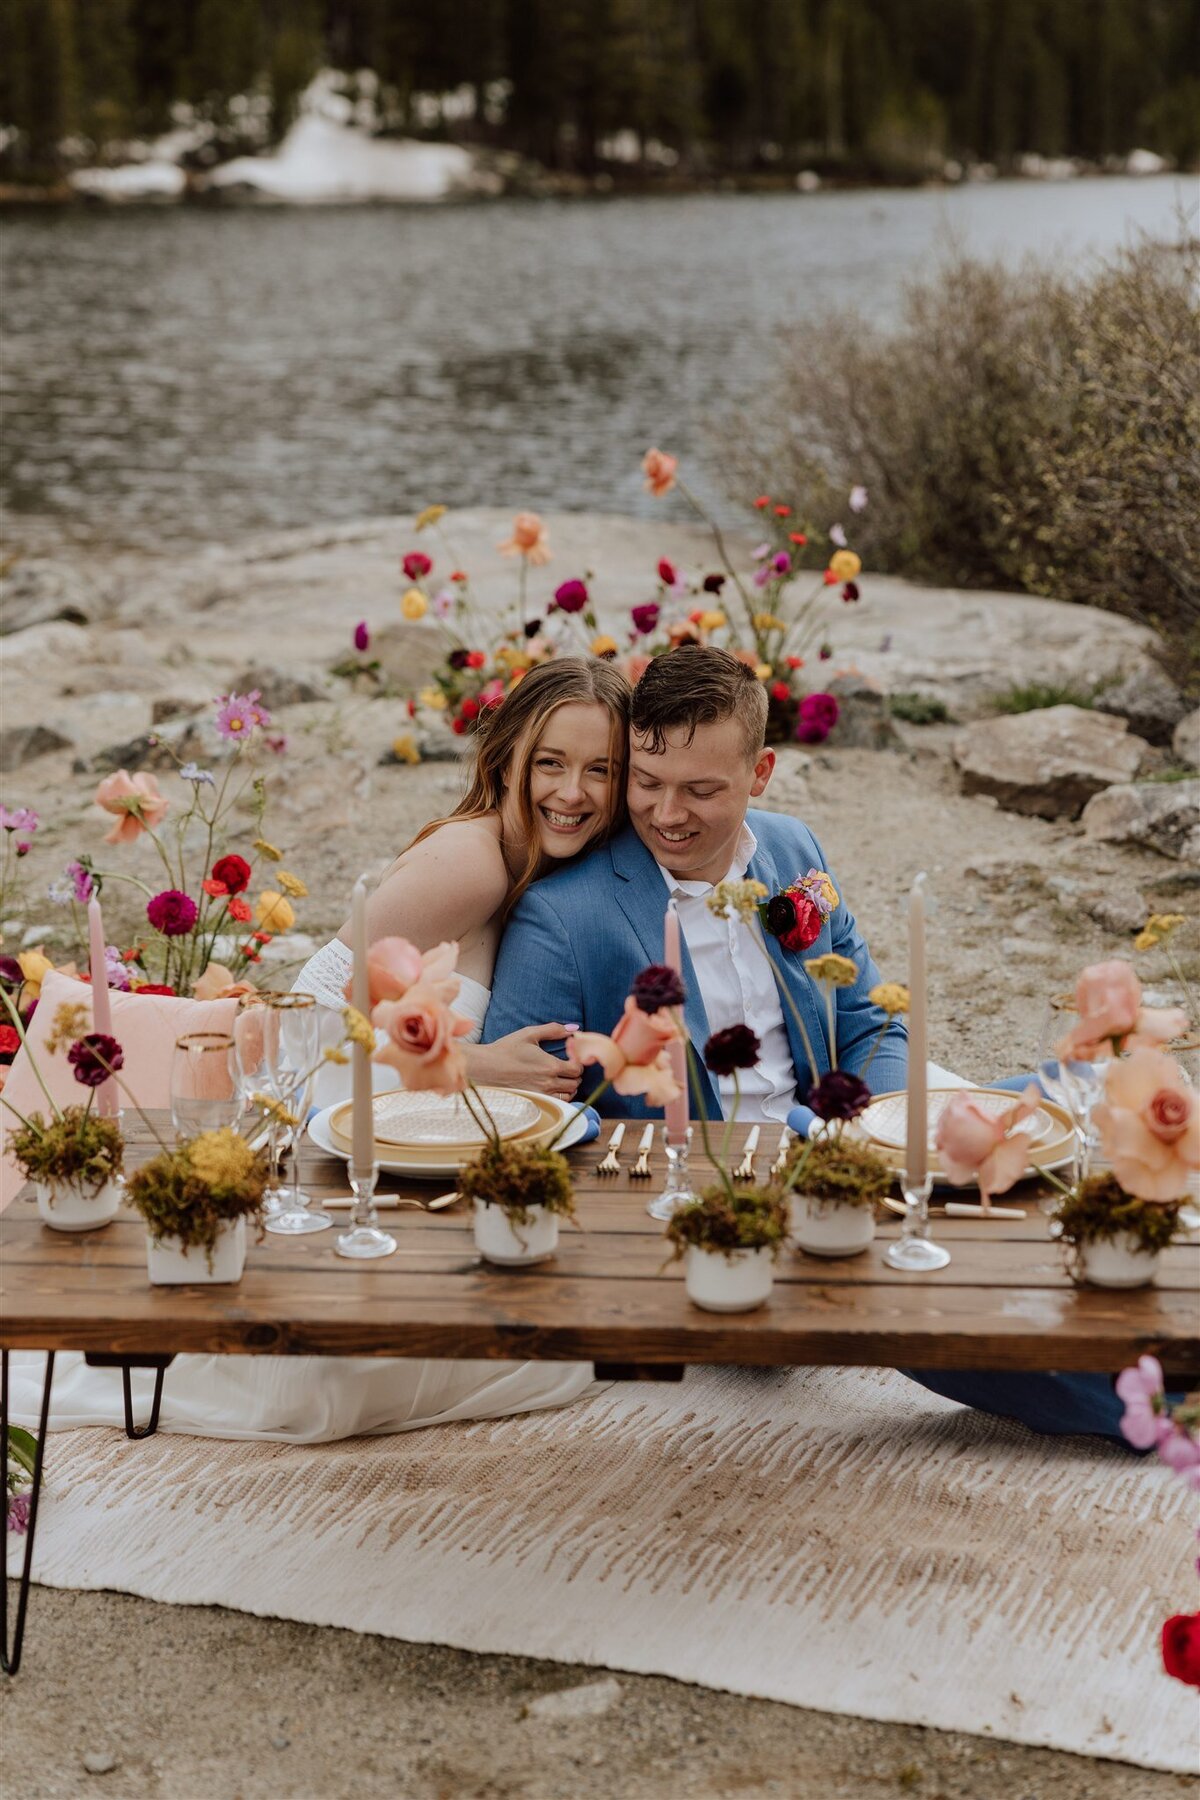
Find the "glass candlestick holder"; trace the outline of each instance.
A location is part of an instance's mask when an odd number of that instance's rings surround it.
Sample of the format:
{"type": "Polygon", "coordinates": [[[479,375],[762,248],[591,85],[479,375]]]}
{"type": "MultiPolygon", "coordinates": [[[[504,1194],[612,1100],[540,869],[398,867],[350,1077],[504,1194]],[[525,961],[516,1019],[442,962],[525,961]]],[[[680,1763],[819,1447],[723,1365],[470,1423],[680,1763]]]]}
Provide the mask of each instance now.
{"type": "Polygon", "coordinates": [[[928,1206],[933,1183],[928,1173],[919,1184],[913,1185],[907,1173],[903,1177],[902,1189],[906,1206],[906,1214],[901,1237],[889,1246],[883,1259],[889,1267],[908,1272],[930,1272],[944,1267],[952,1260],[949,1251],[932,1240],[928,1206]]]}
{"type": "Polygon", "coordinates": [[[664,1190],[647,1203],[648,1215],[660,1222],[667,1222],[682,1208],[698,1198],[692,1186],[689,1168],[689,1155],[693,1129],[689,1126],[682,1140],[672,1140],[664,1126],[664,1149],[667,1167],[664,1190]]]}
{"type": "Polygon", "coordinates": [[[349,1168],[349,1178],[356,1202],[352,1215],[350,1229],[336,1238],[334,1248],[336,1253],[349,1259],[366,1260],[386,1257],[398,1249],[397,1239],[379,1226],[374,1197],[379,1172],[377,1163],[367,1169],[349,1168]]]}

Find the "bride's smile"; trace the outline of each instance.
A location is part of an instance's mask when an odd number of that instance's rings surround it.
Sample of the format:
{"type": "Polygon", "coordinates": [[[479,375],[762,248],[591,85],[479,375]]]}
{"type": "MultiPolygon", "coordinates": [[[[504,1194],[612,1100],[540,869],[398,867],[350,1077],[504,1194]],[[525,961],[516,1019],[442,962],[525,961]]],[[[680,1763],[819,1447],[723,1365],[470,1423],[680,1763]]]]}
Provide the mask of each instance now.
{"type": "MultiPolygon", "coordinates": [[[[569,703],[558,707],[547,722],[531,761],[529,794],[542,854],[557,859],[575,854],[609,824],[613,808],[613,774],[610,721],[606,711],[594,704],[569,703]]],[[[506,797],[505,812],[511,811],[506,797]]]]}

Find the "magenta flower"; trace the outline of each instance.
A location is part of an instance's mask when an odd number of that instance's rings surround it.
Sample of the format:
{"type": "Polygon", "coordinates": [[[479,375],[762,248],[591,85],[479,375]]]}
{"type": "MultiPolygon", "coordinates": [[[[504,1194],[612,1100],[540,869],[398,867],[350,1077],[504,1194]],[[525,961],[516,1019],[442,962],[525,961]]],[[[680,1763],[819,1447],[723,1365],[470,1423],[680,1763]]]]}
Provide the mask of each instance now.
{"type": "Polygon", "coordinates": [[[754,573],[752,579],[755,586],[760,589],[764,588],[772,578],[773,571],[770,563],[763,563],[754,573]]]}
{"type": "Polygon", "coordinates": [[[76,1081],[89,1088],[97,1088],[113,1073],[123,1067],[124,1059],[122,1047],[114,1037],[104,1033],[90,1032],[76,1040],[69,1049],[67,1059],[74,1071],[76,1081]]]}
{"type": "Polygon", "coordinates": [[[833,653],[832,646],[828,644],[822,644],[819,649],[819,660],[823,661],[831,659],[833,653]]]}
{"type": "Polygon", "coordinates": [[[0,827],[11,832],[18,831],[32,833],[37,830],[39,823],[39,816],[33,809],[26,807],[10,810],[0,805],[0,827]]]}
{"type": "Polygon", "coordinates": [[[799,742],[814,744],[824,742],[837,723],[839,708],[836,698],[828,693],[807,694],[801,701],[795,735],[799,742]]]}
{"type": "Polygon", "coordinates": [[[151,926],[167,937],[179,937],[189,934],[196,922],[198,911],[196,904],[187,894],[177,890],[165,890],[154,896],[147,904],[147,917],[151,926]]]}
{"type": "Polygon", "coordinates": [[[791,562],[790,557],[786,552],[780,551],[772,559],[772,567],[776,573],[783,574],[791,571],[791,562]]]}
{"type": "Polygon", "coordinates": [[[90,871],[80,861],[71,861],[66,867],[64,874],[72,882],[74,900],[80,904],[86,904],[92,897],[96,889],[95,881],[90,871]]]}
{"type": "Polygon", "coordinates": [[[370,632],[366,621],[361,621],[355,626],[353,639],[356,652],[364,653],[369,649],[370,641],[370,632]]]}
{"type": "Polygon", "coordinates": [[[23,1536],[28,1530],[31,1506],[31,1496],[27,1493],[21,1492],[9,1496],[7,1507],[7,1531],[23,1536]]]}
{"type": "Polygon", "coordinates": [[[402,562],[403,573],[409,581],[416,581],[431,572],[433,566],[432,559],[422,551],[412,551],[405,555],[402,562]]]}
{"type": "Polygon", "coordinates": [[[636,606],[631,609],[631,618],[635,631],[640,635],[649,635],[655,628],[658,622],[661,610],[658,603],[652,602],[636,606]]]}
{"type": "Polygon", "coordinates": [[[129,991],[131,984],[127,965],[118,947],[114,945],[106,945],[105,950],[105,959],[107,986],[120,991],[129,991]]]}
{"type": "Polygon", "coordinates": [[[1131,1445],[1140,1450],[1152,1448],[1158,1443],[1164,1424],[1170,1430],[1169,1423],[1163,1417],[1164,1378],[1160,1361],[1151,1355],[1143,1355],[1135,1366],[1124,1369],[1116,1378],[1115,1389],[1125,1408],[1119,1424],[1122,1434],[1131,1445]]]}
{"type": "Polygon", "coordinates": [[[255,689],[245,696],[234,693],[218,698],[218,710],[215,723],[218,733],[229,740],[242,740],[248,738],[256,727],[267,728],[270,724],[270,715],[267,709],[260,704],[260,690],[255,689]]]}
{"type": "Polygon", "coordinates": [[[578,579],[571,579],[561,584],[554,592],[554,603],[563,611],[570,614],[579,613],[585,608],[588,602],[588,590],[583,581],[578,579]]]}

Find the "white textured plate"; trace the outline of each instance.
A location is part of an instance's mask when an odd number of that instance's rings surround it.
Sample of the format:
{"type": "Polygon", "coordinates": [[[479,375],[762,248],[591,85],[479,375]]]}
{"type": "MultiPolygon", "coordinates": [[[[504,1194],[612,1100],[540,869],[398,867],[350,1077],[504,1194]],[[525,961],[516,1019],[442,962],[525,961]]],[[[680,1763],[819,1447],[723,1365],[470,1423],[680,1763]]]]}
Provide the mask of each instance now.
{"type": "MultiPolygon", "coordinates": [[[[858,1124],[877,1143],[899,1149],[905,1148],[907,1135],[907,1094],[896,1092],[875,1099],[859,1117],[858,1124]]],[[[929,1149],[933,1149],[936,1131],[943,1111],[957,1093],[966,1093],[982,1111],[998,1117],[1014,1104],[1020,1096],[991,1090],[963,1089],[931,1089],[927,1096],[929,1149]]],[[[1032,1146],[1043,1146],[1061,1137],[1064,1126],[1040,1104],[1037,1111],[1017,1125],[1016,1130],[1028,1134],[1032,1146]]]]}
{"type": "MultiPolygon", "coordinates": [[[[422,1178],[443,1178],[454,1172],[454,1164],[446,1161],[444,1148],[438,1161],[422,1161],[419,1152],[398,1153],[393,1157],[379,1154],[378,1165],[381,1172],[395,1173],[422,1178]]],[[[308,1124],[308,1135],[321,1150],[344,1161],[349,1162],[349,1150],[335,1138],[330,1127],[331,1115],[339,1109],[340,1102],[315,1114],[308,1124]]],[[[576,1144],[587,1134],[588,1120],[581,1111],[565,1132],[556,1148],[564,1151],[576,1144]]],[[[548,1104],[559,1110],[564,1119],[575,1111],[575,1104],[545,1097],[548,1104]]],[[[461,1159],[462,1163],[469,1160],[474,1151],[466,1150],[461,1159]]]]}
{"type": "MultiPolygon", "coordinates": [[[[442,1152],[459,1147],[470,1153],[480,1146],[488,1135],[460,1095],[398,1089],[373,1096],[375,1141],[407,1151],[429,1148],[442,1152]]],[[[504,1139],[528,1130],[544,1116],[535,1100],[522,1093],[497,1087],[483,1087],[479,1095],[504,1139]]],[[[334,1136],[349,1143],[351,1102],[344,1103],[331,1127],[334,1136]]]]}

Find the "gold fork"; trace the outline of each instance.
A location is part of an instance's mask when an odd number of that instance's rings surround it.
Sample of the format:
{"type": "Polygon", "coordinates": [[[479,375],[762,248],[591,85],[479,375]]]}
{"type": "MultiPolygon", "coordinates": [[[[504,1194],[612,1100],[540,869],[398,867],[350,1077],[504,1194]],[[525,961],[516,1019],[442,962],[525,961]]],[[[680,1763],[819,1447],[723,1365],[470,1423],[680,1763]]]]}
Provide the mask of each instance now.
{"type": "Polygon", "coordinates": [[[771,1174],[781,1174],[786,1166],[792,1135],[790,1128],[785,1126],[780,1135],[776,1155],[771,1167],[771,1174]]]}
{"type": "Polygon", "coordinates": [[[637,1158],[630,1171],[630,1179],[650,1178],[649,1156],[653,1143],[655,1127],[652,1121],[645,1128],[640,1139],[637,1158]]]}
{"type": "Polygon", "coordinates": [[[605,1154],[596,1166],[596,1174],[601,1175],[617,1175],[620,1171],[620,1163],[617,1153],[622,1144],[625,1131],[625,1121],[616,1124],[609,1140],[605,1154]]]}
{"type": "Polygon", "coordinates": [[[758,1146],[760,1135],[760,1127],[754,1124],[747,1139],[744,1154],[734,1171],[734,1179],[740,1181],[753,1181],[755,1177],[754,1156],[758,1146]]]}

